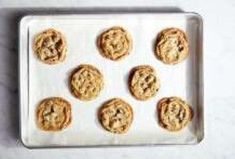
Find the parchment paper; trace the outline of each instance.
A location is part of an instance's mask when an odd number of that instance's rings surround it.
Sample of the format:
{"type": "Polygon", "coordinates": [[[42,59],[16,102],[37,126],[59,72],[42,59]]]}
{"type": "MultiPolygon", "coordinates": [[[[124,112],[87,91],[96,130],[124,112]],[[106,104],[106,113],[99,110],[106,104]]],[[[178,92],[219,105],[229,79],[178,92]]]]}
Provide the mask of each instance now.
{"type": "Polygon", "coordinates": [[[186,100],[192,107],[194,111],[197,111],[196,92],[195,65],[195,42],[194,32],[196,28],[192,29],[188,29],[187,19],[180,16],[174,16],[148,14],[110,15],[97,14],[99,15],[82,15],[50,16],[35,16],[30,20],[28,25],[29,33],[28,39],[29,75],[29,104],[26,110],[28,111],[28,123],[23,123],[22,126],[27,128],[27,141],[30,146],[68,146],[101,145],[124,145],[147,144],[188,144],[197,142],[196,129],[197,116],[194,116],[193,120],[189,126],[179,132],[169,132],[158,125],[156,106],[159,99],[170,96],[179,96],[186,100]],[[166,27],[177,27],[187,32],[190,40],[190,56],[183,62],[177,65],[172,66],[166,65],[155,58],[153,51],[153,47],[157,34],[166,27]],[[37,105],[43,98],[58,96],[67,99],[72,105],[72,114],[73,118],[72,123],[68,128],[60,132],[45,132],[36,127],[35,120],[35,110],[37,105]],[[105,81],[105,86],[99,97],[94,100],[87,102],[80,101],[69,92],[68,81],[71,71],[79,65],[84,63],[94,65],[103,73],[105,81]],[[97,118],[97,109],[106,101],[115,97],[122,98],[130,104],[134,111],[134,120],[130,129],[127,134],[118,135],[108,132],[102,128],[97,118]],[[55,65],[47,65],[38,60],[34,54],[32,48],[32,40],[35,35],[47,28],[53,28],[59,30],[65,35],[68,45],[68,55],[63,63],[55,65]],[[118,62],[114,62],[104,58],[99,53],[96,44],[97,36],[103,31],[112,26],[121,26],[128,30],[132,36],[133,40],[133,49],[129,56],[118,62]],[[156,69],[161,81],[161,88],[155,97],[143,102],[135,99],[129,92],[127,81],[130,70],[134,67],[143,64],[147,64],[152,66],[156,69]]]}

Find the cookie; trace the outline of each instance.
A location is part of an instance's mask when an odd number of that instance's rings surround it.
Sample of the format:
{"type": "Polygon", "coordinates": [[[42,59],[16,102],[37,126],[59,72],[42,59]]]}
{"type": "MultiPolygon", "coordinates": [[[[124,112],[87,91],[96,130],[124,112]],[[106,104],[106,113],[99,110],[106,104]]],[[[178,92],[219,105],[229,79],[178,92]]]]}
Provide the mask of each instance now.
{"type": "Polygon", "coordinates": [[[98,96],[103,88],[104,85],[103,76],[99,70],[93,66],[91,65],[85,64],[77,67],[73,72],[71,76],[70,83],[71,91],[74,95],[76,97],[81,100],[86,101],[92,100],[98,96]]]}
{"type": "Polygon", "coordinates": [[[118,134],[122,134],[127,132],[129,129],[132,123],[133,119],[133,111],[130,105],[126,102],[121,99],[117,98],[113,98],[115,99],[112,99],[103,104],[103,106],[99,109],[98,116],[100,122],[104,129],[105,129],[110,132],[118,134]]]}
{"type": "Polygon", "coordinates": [[[43,62],[47,64],[56,64],[60,62],[64,61],[65,58],[67,53],[67,44],[64,36],[60,32],[53,29],[48,29],[38,34],[34,39],[33,45],[33,49],[37,57],[43,62]]]}
{"type": "Polygon", "coordinates": [[[39,128],[45,131],[59,131],[63,129],[64,129],[70,125],[72,119],[71,110],[71,106],[69,102],[62,98],[58,97],[50,97],[52,98],[47,98],[41,101],[36,110],[36,121],[39,128]]]}
{"type": "Polygon", "coordinates": [[[119,27],[115,26],[117,27],[113,27],[102,33],[98,38],[98,44],[97,44],[101,54],[102,55],[107,58],[111,60],[116,61],[121,59],[128,55],[132,49],[132,39],[130,35],[126,30],[121,27],[119,27]]]}
{"type": "Polygon", "coordinates": [[[155,71],[151,66],[147,65],[140,65],[142,66],[138,66],[132,69],[129,78],[129,87],[130,91],[135,98],[139,100],[147,100],[150,98],[155,96],[158,91],[160,87],[160,81],[155,71]]]}
{"type": "Polygon", "coordinates": [[[158,36],[156,41],[155,52],[155,53],[158,59],[160,59],[163,63],[168,64],[177,64],[184,60],[188,56],[189,52],[189,48],[188,39],[185,32],[179,29],[175,28],[168,28],[163,30],[158,34],[158,36]]]}
{"type": "Polygon", "coordinates": [[[158,110],[158,114],[159,122],[160,126],[170,131],[178,131],[182,129],[187,126],[188,123],[192,120],[193,116],[193,112],[189,105],[183,100],[181,98],[177,97],[167,97],[169,98],[164,98],[159,101],[158,104],[157,108],[158,110]]]}

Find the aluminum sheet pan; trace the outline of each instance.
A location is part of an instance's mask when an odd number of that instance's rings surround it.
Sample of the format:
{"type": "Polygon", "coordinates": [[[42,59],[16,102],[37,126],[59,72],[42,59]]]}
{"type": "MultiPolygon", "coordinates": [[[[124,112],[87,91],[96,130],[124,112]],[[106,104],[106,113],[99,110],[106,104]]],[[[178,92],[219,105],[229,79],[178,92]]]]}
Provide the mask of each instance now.
{"type": "Polygon", "coordinates": [[[20,112],[21,138],[24,145],[28,147],[57,147],[112,146],[150,145],[179,144],[195,144],[200,142],[203,138],[204,131],[203,126],[203,55],[202,51],[203,37],[203,30],[202,19],[198,14],[192,13],[120,13],[113,13],[85,14],[43,15],[30,15],[23,17],[20,23],[20,30],[19,34],[20,42],[20,54],[19,58],[20,80],[20,112]],[[37,128],[35,121],[35,109],[38,103],[43,99],[52,96],[58,96],[67,99],[72,105],[72,110],[73,120],[71,126],[60,132],[45,132],[37,128]],[[176,27],[180,28],[186,32],[189,38],[190,54],[186,60],[179,64],[171,66],[162,63],[154,57],[153,48],[154,42],[158,33],[163,29],[169,27],[176,27]],[[71,71],[79,65],[84,63],[94,65],[103,73],[105,81],[105,86],[99,97],[94,100],[88,102],[84,102],[77,99],[70,93],[68,86],[68,79],[71,71]],[[158,100],[169,96],[178,96],[183,98],[192,106],[194,113],[194,117],[191,123],[184,130],[177,132],[169,132],[160,127],[157,122],[156,107],[158,100]],[[109,133],[102,128],[97,118],[97,110],[104,102],[113,97],[119,97],[130,103],[134,111],[134,120],[128,133],[122,135],[109,133]],[[32,48],[32,41],[35,35],[47,28],[54,28],[60,31],[65,35],[68,45],[68,55],[66,59],[63,63],[55,65],[50,65],[44,64],[35,57],[32,48]],[[99,54],[96,44],[97,36],[103,31],[112,26],[121,26],[127,29],[133,37],[133,49],[129,56],[120,61],[116,62],[111,61],[104,58],[99,54]],[[145,64],[153,66],[156,69],[161,81],[161,87],[157,95],[149,100],[143,102],[135,99],[130,93],[128,89],[127,82],[129,72],[134,66],[145,64]]]}

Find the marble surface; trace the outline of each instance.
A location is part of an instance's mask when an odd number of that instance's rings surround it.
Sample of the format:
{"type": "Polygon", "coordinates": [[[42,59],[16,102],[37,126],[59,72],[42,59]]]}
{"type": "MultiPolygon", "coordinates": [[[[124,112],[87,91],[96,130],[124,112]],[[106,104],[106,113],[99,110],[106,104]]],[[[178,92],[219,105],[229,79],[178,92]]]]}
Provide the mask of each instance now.
{"type": "Polygon", "coordinates": [[[54,158],[60,159],[65,158],[75,159],[80,158],[94,158],[98,159],[113,158],[143,158],[147,159],[160,158],[181,158],[179,159],[198,158],[204,159],[211,158],[232,158],[235,154],[234,148],[235,146],[235,137],[234,139],[235,130],[234,126],[235,122],[235,77],[234,73],[235,63],[235,38],[234,34],[235,28],[235,1],[231,0],[220,1],[210,0],[206,1],[202,0],[195,1],[191,0],[186,1],[180,0],[138,0],[134,1],[128,0],[109,0],[111,1],[99,0],[92,3],[92,0],[68,0],[64,1],[52,0],[47,3],[43,0],[26,0],[18,1],[0,0],[0,7],[18,7],[10,9],[0,9],[0,102],[0,158],[5,159],[24,158],[37,159],[41,158],[45,159],[54,158]],[[144,7],[142,6],[155,7],[177,7],[187,11],[194,11],[200,13],[204,19],[204,66],[205,104],[205,138],[200,144],[188,146],[167,146],[145,147],[117,148],[93,148],[71,149],[40,149],[30,150],[23,147],[19,140],[18,111],[18,52],[17,21],[25,12],[33,10],[29,8],[27,10],[20,8],[25,6],[30,7],[63,7],[112,6],[116,5],[124,7],[131,6],[144,7]]]}

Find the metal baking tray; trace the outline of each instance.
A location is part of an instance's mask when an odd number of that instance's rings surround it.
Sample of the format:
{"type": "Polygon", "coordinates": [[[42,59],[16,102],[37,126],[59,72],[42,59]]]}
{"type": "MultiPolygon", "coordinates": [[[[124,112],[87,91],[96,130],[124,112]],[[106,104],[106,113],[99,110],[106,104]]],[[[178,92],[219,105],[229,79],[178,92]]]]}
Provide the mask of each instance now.
{"type": "Polygon", "coordinates": [[[26,147],[33,148],[65,147],[108,146],[159,145],[171,145],[194,144],[199,143],[204,137],[203,100],[203,25],[201,16],[194,13],[168,13],[146,12],[100,12],[95,13],[48,15],[28,15],[22,18],[20,22],[19,40],[20,40],[19,52],[20,86],[20,114],[21,140],[26,147]],[[71,126],[60,132],[44,132],[37,128],[35,121],[35,109],[39,101],[47,97],[58,96],[67,99],[72,105],[72,110],[73,120],[71,126]],[[186,32],[189,38],[190,54],[188,58],[182,63],[172,66],[166,65],[155,58],[153,51],[153,47],[157,34],[163,29],[169,27],[176,27],[180,28],[186,32]],[[105,83],[105,87],[98,98],[89,102],[84,102],[77,99],[70,93],[68,86],[68,77],[73,69],[82,63],[86,63],[94,65],[104,73],[105,83]],[[186,100],[192,107],[194,112],[194,117],[191,123],[186,128],[179,132],[169,132],[163,129],[158,125],[156,111],[156,106],[159,99],[170,96],[179,96],[186,100]],[[97,110],[102,103],[113,97],[118,97],[123,99],[132,105],[134,112],[134,120],[130,129],[127,134],[113,134],[104,130],[100,125],[97,118],[97,110]],[[32,40],[34,35],[48,28],[54,28],[64,33],[68,43],[68,55],[66,59],[63,63],[55,65],[46,65],[39,61],[35,56],[32,49],[32,40]],[[110,27],[118,25],[126,28],[132,36],[133,40],[133,49],[129,56],[119,62],[115,62],[105,59],[100,55],[96,46],[96,38],[101,32],[110,27]],[[137,101],[130,93],[128,89],[127,82],[129,72],[133,67],[142,64],[148,64],[154,67],[157,71],[161,81],[161,88],[157,95],[153,98],[145,102],[137,101]]]}

